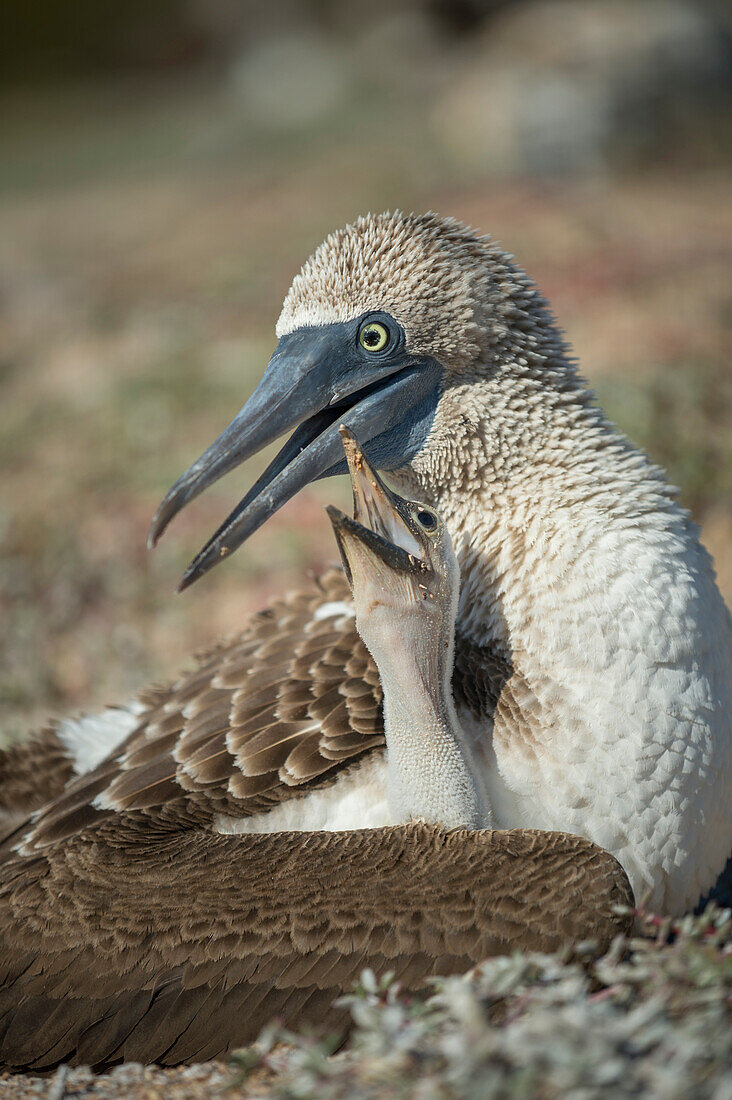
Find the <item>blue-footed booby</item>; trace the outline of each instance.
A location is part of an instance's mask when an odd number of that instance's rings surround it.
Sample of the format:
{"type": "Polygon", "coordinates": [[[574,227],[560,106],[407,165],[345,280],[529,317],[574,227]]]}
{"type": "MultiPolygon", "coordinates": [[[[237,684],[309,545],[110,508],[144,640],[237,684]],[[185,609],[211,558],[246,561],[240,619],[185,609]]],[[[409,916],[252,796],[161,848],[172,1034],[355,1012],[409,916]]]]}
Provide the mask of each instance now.
{"type": "MultiPolygon", "coordinates": [[[[258,388],[225,431],[168,493],[152,525],[153,543],[178,511],[215,480],[283,433],[293,433],[266,471],[189,567],[183,587],[228,555],[308,481],[346,470],[337,433],[342,422],[355,432],[371,461],[400,492],[437,510],[450,531],[462,577],[455,633],[454,700],[498,828],[560,829],[589,838],[618,856],[637,894],[661,912],[682,913],[713,885],[732,848],[732,624],[696,528],[658,468],[610,422],[586,386],[540,290],[496,243],[447,218],[396,213],[362,218],[327,238],[294,279],[277,324],[278,344],[258,388]]],[[[194,791],[215,829],[234,832],[388,825],[380,680],[355,628],[353,602],[342,574],[330,574],[317,589],[288,596],[252,622],[234,647],[224,647],[167,690],[143,696],[119,723],[118,739],[134,730],[129,751],[91,781],[88,803],[73,810],[81,819],[194,791]]],[[[59,726],[53,735],[83,768],[83,749],[97,726],[59,726]]]]}
{"type": "MultiPolygon", "coordinates": [[[[375,830],[274,832],[224,837],[196,821],[196,793],[128,810],[120,807],[85,823],[78,810],[95,787],[82,778],[7,841],[0,857],[0,1068],[47,1070],[61,1062],[88,1063],[99,1069],[121,1060],[170,1063],[213,1058],[252,1039],[273,1015],[330,1028],[347,1024],[347,1012],[335,1001],[368,965],[381,974],[391,969],[407,988],[422,989],[430,975],[464,970],[489,955],[520,949],[550,950],[591,936],[603,947],[630,926],[633,899],[627,877],[614,857],[581,837],[538,830],[493,831],[487,794],[454,705],[452,675],[459,569],[447,528],[434,510],[389,491],[365,459],[354,438],[344,431],[354,491],[354,517],[329,509],[352,595],[357,629],[375,659],[383,689],[387,751],[385,805],[395,825],[375,830]]],[[[117,764],[146,753],[144,728],[117,764]]],[[[215,758],[204,734],[199,763],[215,758]]]]}

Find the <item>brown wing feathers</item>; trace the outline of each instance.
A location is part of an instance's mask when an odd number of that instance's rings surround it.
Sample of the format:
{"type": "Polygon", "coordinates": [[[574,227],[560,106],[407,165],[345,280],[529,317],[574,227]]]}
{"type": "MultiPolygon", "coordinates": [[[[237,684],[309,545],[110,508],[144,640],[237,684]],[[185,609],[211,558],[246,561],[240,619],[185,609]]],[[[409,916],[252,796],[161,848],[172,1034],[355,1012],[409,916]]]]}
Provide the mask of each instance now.
{"type": "Polygon", "coordinates": [[[61,793],[73,776],[73,767],[64,746],[53,727],[48,727],[29,740],[15,744],[0,752],[0,834],[61,793]]]}
{"type": "MultiPolygon", "coordinates": [[[[147,708],[137,729],[114,756],[71,784],[37,819],[31,840],[37,846],[61,840],[114,812],[142,811],[153,817],[179,803],[181,816],[190,822],[209,823],[218,812],[239,818],[266,811],[283,800],[335,781],[340,770],[370,751],[380,751],[384,745],[380,682],[375,665],[357,633],[353,616],[338,614],[318,618],[315,613],[326,604],[350,603],[350,593],[343,573],[333,570],[307,591],[286,596],[252,619],[244,633],[202,657],[195,669],[168,688],[153,689],[142,699],[147,708]]],[[[456,698],[480,713],[489,714],[511,669],[482,650],[458,639],[454,682],[456,698]]]]}
{"type": "Polygon", "coordinates": [[[282,598],[269,610],[253,617],[247,629],[238,637],[201,658],[197,667],[170,687],[148,692],[140,725],[117,754],[71,784],[37,819],[32,840],[39,845],[62,839],[113,812],[141,810],[153,816],[172,803],[181,802],[189,819],[209,823],[216,813],[245,816],[264,811],[283,800],[334,780],[339,770],[369,750],[384,746],[380,686],[376,668],[357,634],[352,617],[314,619],[318,607],[351,598],[343,575],[333,570],[307,591],[282,598]]]}
{"type": "Polygon", "coordinates": [[[282,1014],[292,1026],[306,1019],[329,1027],[346,1022],[332,1000],[369,965],[379,973],[394,970],[408,988],[421,988],[430,974],[462,971],[485,956],[512,949],[551,950],[570,940],[593,936],[604,943],[627,925],[612,906],[632,902],[627,880],[614,858],[581,838],[539,832],[449,833],[422,824],[348,833],[288,833],[225,837],[199,830],[151,835],[147,822],[129,815],[97,825],[48,853],[19,860],[0,894],[0,956],[5,988],[0,994],[0,1065],[44,1070],[63,1060],[101,1065],[121,1060],[173,1062],[218,1055],[253,1038],[268,1018],[282,1014]]]}

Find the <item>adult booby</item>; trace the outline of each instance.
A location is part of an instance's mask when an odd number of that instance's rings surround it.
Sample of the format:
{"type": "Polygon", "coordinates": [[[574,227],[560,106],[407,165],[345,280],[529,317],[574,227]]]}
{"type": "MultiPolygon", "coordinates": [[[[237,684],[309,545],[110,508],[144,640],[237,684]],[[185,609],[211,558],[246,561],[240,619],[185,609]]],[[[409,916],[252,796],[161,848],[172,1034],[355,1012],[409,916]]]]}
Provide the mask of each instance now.
{"type": "Polygon", "coordinates": [[[344,1023],[344,1011],[333,1003],[366,966],[395,972],[407,988],[422,988],[428,975],[461,971],[489,955],[519,949],[549,950],[591,936],[605,947],[618,932],[627,931],[632,897],[627,878],[616,859],[583,838],[550,832],[491,830],[488,799],[452,701],[451,673],[459,572],[447,529],[431,508],[403,500],[384,487],[351,438],[347,440],[354,488],[355,518],[330,510],[353,595],[358,630],[375,657],[383,686],[387,750],[386,805],[395,827],[345,832],[298,832],[226,837],[195,825],[195,798],[178,797],[142,810],[107,812],[54,842],[43,829],[49,820],[73,819],[68,800],[84,786],[83,779],[18,832],[0,859],[0,1068],[46,1070],[67,1061],[102,1067],[119,1060],[171,1062],[212,1058],[253,1039],[272,1015],[323,1026],[344,1023]]]}
{"type": "MultiPolygon", "coordinates": [[[[657,468],[610,423],[585,386],[540,291],[497,245],[447,218],[394,214],[363,218],[325,240],[295,278],[277,325],[279,343],[261,382],[236,419],[169,492],[152,526],[153,542],[178,510],[214,480],[291,427],[292,437],[185,574],[184,586],[229,554],[306,482],[344,469],[336,429],[341,420],[354,429],[374,464],[404,493],[437,508],[451,531],[463,578],[456,629],[455,697],[461,722],[475,730],[477,766],[486,782],[496,825],[565,830],[591,838],[621,859],[637,894],[665,913],[684,912],[713,884],[732,848],[732,625],[696,528],[657,468]]],[[[383,824],[384,770],[379,678],[353,627],[353,611],[344,580],[332,575],[319,591],[287,597],[243,635],[246,654],[224,649],[171,689],[144,700],[143,724],[162,751],[174,752],[182,783],[201,783],[221,808],[220,828],[260,830],[383,824]],[[245,741],[261,746],[261,771],[234,783],[228,756],[204,767],[187,746],[219,727],[233,759],[245,741]]],[[[72,751],[85,744],[88,728],[59,728],[55,735],[72,751]]],[[[117,780],[103,798],[138,798],[129,775],[117,780]]],[[[119,724],[126,733],[141,720],[133,713],[119,724]]]]}

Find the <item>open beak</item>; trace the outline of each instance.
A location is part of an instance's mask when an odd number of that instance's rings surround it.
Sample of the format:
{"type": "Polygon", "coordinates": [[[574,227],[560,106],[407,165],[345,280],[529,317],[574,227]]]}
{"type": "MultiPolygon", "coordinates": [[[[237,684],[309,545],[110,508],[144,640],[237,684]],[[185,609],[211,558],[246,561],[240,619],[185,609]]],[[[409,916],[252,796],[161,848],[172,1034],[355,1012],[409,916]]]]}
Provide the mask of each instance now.
{"type": "Polygon", "coordinates": [[[431,570],[422,557],[422,548],[405,520],[407,503],[385,485],[366,459],[353,433],[342,424],[340,430],[352,483],[354,502],[354,517],[349,517],[334,506],[327,506],[326,510],[331,521],[347,577],[352,586],[354,567],[365,560],[384,564],[391,573],[422,575],[431,570]]]}
{"type": "Polygon", "coordinates": [[[403,354],[396,360],[365,362],[362,357],[354,360],[356,343],[350,322],[297,330],[281,339],[261,380],[248,402],[216,441],[201,456],[169,490],[153,518],[147,544],[154,546],[172,519],[207,487],[285,432],[296,430],[254,485],[187,568],[178,590],[182,591],[240,545],[301,488],[318,478],[346,472],[337,425],[345,423],[357,434],[383,469],[396,468],[408,461],[421,447],[434,415],[442,370],[435,361],[403,354]]]}

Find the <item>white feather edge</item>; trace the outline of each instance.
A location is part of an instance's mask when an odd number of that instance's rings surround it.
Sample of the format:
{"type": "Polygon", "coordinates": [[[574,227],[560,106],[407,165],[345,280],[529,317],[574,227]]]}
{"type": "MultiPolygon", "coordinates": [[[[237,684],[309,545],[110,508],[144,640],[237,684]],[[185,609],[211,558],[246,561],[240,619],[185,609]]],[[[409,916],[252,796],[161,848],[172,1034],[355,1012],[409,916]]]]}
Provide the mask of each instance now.
{"type": "Polygon", "coordinates": [[[109,707],[98,713],[62,720],[55,731],[70,758],[76,774],[81,775],[92,770],[117,748],[136,727],[145,708],[139,700],[132,700],[123,706],[109,707]]]}

